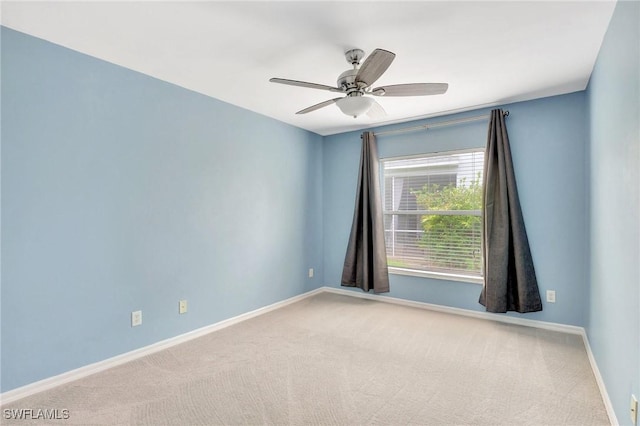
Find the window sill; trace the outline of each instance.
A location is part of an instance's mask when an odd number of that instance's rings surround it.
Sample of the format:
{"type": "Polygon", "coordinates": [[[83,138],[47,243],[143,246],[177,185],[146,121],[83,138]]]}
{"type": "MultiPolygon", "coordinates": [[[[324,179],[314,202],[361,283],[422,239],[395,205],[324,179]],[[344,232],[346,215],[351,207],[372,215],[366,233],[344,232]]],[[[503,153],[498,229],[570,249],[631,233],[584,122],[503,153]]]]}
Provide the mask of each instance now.
{"type": "Polygon", "coordinates": [[[453,281],[473,283],[482,285],[484,281],[482,277],[478,277],[465,275],[449,274],[443,273],[429,272],[411,269],[392,267],[388,268],[390,274],[413,276],[419,277],[453,281]]]}

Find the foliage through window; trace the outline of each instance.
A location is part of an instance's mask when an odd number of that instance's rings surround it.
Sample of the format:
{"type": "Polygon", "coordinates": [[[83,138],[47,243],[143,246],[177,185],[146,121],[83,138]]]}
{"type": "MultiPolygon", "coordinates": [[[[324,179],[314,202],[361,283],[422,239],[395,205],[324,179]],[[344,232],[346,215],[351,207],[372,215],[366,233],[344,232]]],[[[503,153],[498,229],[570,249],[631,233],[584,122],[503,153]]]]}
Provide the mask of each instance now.
{"type": "Polygon", "coordinates": [[[484,150],[479,149],[470,151],[458,151],[405,158],[382,159],[385,235],[388,265],[392,268],[440,274],[449,274],[480,278],[482,274],[481,236],[482,230],[481,210],[482,196],[482,177],[484,150]]]}

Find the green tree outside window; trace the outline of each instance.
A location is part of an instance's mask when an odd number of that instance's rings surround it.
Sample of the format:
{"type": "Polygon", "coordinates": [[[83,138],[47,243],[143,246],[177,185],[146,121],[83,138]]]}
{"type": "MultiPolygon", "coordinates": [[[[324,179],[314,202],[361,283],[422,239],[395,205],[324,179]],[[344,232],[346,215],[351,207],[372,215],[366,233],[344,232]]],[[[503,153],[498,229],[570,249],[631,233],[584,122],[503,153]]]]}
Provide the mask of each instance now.
{"type": "MultiPolygon", "coordinates": [[[[421,216],[421,224],[425,232],[419,244],[426,249],[428,261],[434,266],[445,269],[453,269],[475,273],[481,272],[481,230],[482,224],[481,217],[476,215],[455,215],[430,214],[421,216]]],[[[422,210],[452,211],[469,210],[481,210],[482,200],[481,172],[477,177],[468,183],[464,177],[457,184],[451,184],[444,187],[436,184],[426,185],[420,190],[412,192],[422,210]]]]}

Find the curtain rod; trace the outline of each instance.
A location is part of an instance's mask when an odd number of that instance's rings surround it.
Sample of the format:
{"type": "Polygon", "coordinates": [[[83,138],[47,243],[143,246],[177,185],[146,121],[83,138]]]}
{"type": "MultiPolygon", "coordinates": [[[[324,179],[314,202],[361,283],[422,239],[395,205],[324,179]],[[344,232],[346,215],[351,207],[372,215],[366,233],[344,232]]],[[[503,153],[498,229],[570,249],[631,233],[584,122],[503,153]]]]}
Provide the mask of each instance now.
{"type": "MultiPolygon", "coordinates": [[[[387,131],[379,132],[374,133],[374,136],[379,136],[410,132],[422,130],[426,130],[430,128],[441,127],[452,125],[489,119],[492,115],[488,114],[486,115],[476,116],[454,120],[440,122],[418,126],[410,127],[387,131]]],[[[502,112],[504,116],[509,116],[509,111],[507,110],[502,112]]]]}

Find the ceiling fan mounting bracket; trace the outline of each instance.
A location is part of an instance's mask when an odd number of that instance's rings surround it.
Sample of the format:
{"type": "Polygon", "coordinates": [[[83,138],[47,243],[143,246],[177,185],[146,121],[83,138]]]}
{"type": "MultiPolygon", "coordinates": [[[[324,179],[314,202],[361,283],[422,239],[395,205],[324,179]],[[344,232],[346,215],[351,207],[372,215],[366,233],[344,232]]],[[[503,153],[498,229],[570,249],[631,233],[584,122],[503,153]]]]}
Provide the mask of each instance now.
{"type": "Polygon", "coordinates": [[[360,64],[360,60],[364,57],[364,51],[356,48],[357,49],[352,49],[345,52],[345,57],[348,63],[354,66],[356,66],[360,64]]]}

